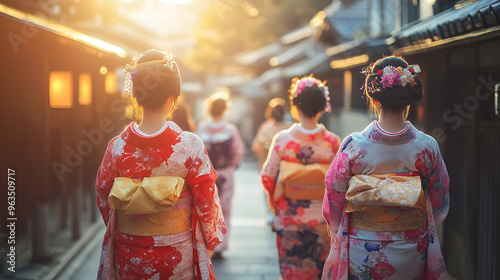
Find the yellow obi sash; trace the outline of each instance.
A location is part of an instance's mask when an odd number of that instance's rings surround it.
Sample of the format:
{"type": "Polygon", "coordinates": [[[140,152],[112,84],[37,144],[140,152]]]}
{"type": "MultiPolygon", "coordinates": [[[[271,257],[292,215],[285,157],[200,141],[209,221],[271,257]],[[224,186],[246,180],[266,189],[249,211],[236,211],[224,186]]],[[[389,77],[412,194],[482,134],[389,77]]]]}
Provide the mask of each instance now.
{"type": "Polygon", "coordinates": [[[288,198],[295,199],[316,200],[324,198],[325,187],[324,183],[325,175],[329,168],[330,164],[321,164],[317,163],[313,164],[305,165],[298,163],[284,161],[280,161],[280,175],[279,182],[282,183],[281,190],[277,193],[281,196],[280,192],[284,192],[283,195],[288,198]]]}
{"type": "Polygon", "coordinates": [[[425,194],[421,186],[421,181],[419,176],[408,176],[371,174],[373,175],[357,175],[351,178],[346,195],[347,203],[345,213],[351,213],[350,226],[358,229],[372,231],[401,231],[418,228],[426,225],[427,219],[426,213],[427,209],[425,194]]]}
{"type": "Polygon", "coordinates": [[[123,233],[132,235],[147,236],[168,235],[182,232],[192,228],[191,217],[191,208],[192,200],[191,196],[180,199],[181,193],[188,190],[188,186],[184,179],[180,177],[164,176],[155,176],[153,177],[146,177],[142,180],[120,177],[115,178],[108,200],[111,208],[116,210],[116,226],[117,230],[123,233]]]}

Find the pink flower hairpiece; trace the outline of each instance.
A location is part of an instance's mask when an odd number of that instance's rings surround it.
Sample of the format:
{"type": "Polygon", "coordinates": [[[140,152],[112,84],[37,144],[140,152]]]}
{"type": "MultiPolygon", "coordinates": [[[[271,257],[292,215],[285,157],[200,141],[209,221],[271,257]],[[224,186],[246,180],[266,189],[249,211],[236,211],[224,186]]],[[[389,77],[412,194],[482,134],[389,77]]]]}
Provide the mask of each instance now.
{"type": "Polygon", "coordinates": [[[415,86],[415,82],[414,75],[416,73],[420,73],[420,69],[418,65],[412,65],[407,68],[397,67],[391,66],[387,66],[382,70],[377,70],[377,75],[380,76],[380,82],[383,88],[391,88],[397,86],[406,87],[406,85],[415,86]]]}
{"type": "Polygon", "coordinates": [[[328,87],[324,83],[310,75],[311,76],[304,77],[300,79],[296,78],[294,79],[290,92],[293,97],[294,98],[301,94],[303,90],[307,87],[311,87],[316,86],[322,91],[324,96],[326,100],[326,105],[325,110],[331,113],[331,106],[329,100],[330,100],[328,87]]]}

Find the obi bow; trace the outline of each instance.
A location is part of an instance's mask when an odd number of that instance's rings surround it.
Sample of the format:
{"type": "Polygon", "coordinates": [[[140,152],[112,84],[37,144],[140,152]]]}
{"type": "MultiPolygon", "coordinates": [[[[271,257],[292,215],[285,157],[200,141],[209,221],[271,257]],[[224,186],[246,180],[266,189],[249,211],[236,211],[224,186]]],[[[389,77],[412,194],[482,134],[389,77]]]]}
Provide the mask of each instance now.
{"type": "Polygon", "coordinates": [[[346,198],[348,202],[346,212],[352,212],[362,210],[369,208],[387,206],[404,207],[420,209],[426,212],[426,204],[425,195],[421,186],[421,180],[419,176],[380,175],[357,175],[352,177],[349,183],[349,187],[346,194],[346,198]]]}
{"type": "Polygon", "coordinates": [[[123,177],[116,177],[110,193],[108,199],[111,208],[121,210],[126,214],[146,214],[172,210],[180,196],[185,186],[185,181],[182,177],[166,176],[155,176],[151,177],[145,177],[142,181],[140,180],[123,177]]]}

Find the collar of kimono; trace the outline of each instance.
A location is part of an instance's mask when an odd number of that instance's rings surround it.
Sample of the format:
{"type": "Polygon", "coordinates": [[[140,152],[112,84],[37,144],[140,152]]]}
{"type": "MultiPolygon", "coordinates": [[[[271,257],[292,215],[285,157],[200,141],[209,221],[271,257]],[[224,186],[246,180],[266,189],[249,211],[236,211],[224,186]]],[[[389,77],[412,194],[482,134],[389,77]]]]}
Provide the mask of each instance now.
{"type": "Polygon", "coordinates": [[[360,133],[369,140],[376,143],[391,144],[401,144],[408,143],[414,141],[418,135],[418,131],[408,120],[407,124],[407,128],[398,133],[388,133],[384,131],[377,125],[376,121],[374,121],[360,133]]]}
{"type": "Polygon", "coordinates": [[[160,133],[154,135],[150,137],[145,137],[136,132],[133,127],[134,123],[130,123],[128,127],[121,133],[121,137],[126,141],[135,146],[142,147],[157,147],[166,145],[174,143],[176,141],[180,141],[180,139],[177,139],[182,131],[175,123],[169,121],[165,129],[160,133]]]}

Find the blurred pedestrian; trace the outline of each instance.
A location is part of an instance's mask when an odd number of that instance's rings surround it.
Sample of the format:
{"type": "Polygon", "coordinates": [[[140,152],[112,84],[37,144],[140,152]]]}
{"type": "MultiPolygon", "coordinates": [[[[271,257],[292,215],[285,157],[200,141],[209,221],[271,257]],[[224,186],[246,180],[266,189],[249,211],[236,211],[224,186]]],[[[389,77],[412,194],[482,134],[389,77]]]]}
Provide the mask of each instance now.
{"type": "Polygon", "coordinates": [[[166,120],[166,116],[171,112],[180,94],[181,82],[178,67],[171,54],[156,50],[149,50],[142,54],[126,69],[129,73],[126,84],[126,89],[137,101],[143,112],[142,122],[138,124],[133,122],[119,135],[110,141],[97,175],[96,188],[98,196],[98,205],[107,228],[103,243],[98,275],[99,279],[215,279],[210,259],[212,253],[227,232],[219,202],[216,184],[217,175],[210,162],[202,141],[194,134],[182,131],[175,123],[166,120]]]}
{"type": "Polygon", "coordinates": [[[267,157],[268,152],[274,135],[283,130],[289,127],[284,121],[285,109],[285,101],[281,98],[274,98],[269,102],[268,106],[265,111],[266,121],[262,123],[258,130],[255,138],[252,143],[252,149],[258,158],[259,164],[259,169],[261,169],[267,157]]]}
{"type": "Polygon", "coordinates": [[[289,96],[292,105],[291,109],[292,115],[300,123],[292,125],[289,129],[280,132],[275,136],[267,159],[262,171],[262,182],[269,195],[269,200],[275,214],[273,226],[276,236],[281,275],[284,280],[291,279],[320,279],[325,261],[330,249],[330,241],[327,230],[327,226],[321,212],[322,202],[324,194],[324,182],[325,174],[340,145],[339,137],[326,129],[323,125],[318,124],[318,120],[325,110],[330,111],[329,94],[328,87],[313,76],[293,79],[289,92],[289,96]]]}
{"type": "MultiPolygon", "coordinates": [[[[219,176],[216,183],[218,187],[221,206],[228,229],[230,228],[231,204],[234,188],[234,172],[243,158],[245,148],[238,129],[235,125],[224,120],[225,115],[229,108],[230,102],[228,93],[215,93],[207,100],[208,109],[211,119],[203,122],[199,125],[196,132],[205,144],[209,156],[213,165],[219,176]]],[[[216,249],[213,258],[222,258],[222,252],[228,248],[228,244],[229,234],[225,239],[216,249]]]]}
{"type": "Polygon", "coordinates": [[[192,118],[191,114],[191,110],[190,106],[181,100],[180,100],[176,106],[175,110],[173,111],[171,115],[170,120],[177,124],[183,131],[194,132],[195,132],[196,128],[195,122],[192,118]]]}
{"type": "Polygon", "coordinates": [[[447,215],[449,206],[449,178],[437,142],[431,137],[417,130],[406,118],[411,102],[420,100],[423,94],[422,81],[415,75],[421,71],[417,65],[409,65],[402,58],[391,56],[379,60],[370,66],[366,72],[365,93],[378,116],[378,121],[374,121],[361,132],[352,134],[345,139],[326,176],[326,192],[324,201],[323,212],[332,233],[332,250],[325,265],[323,279],[446,279],[446,270],[436,231],[447,215]]]}
{"type": "MultiPolygon", "coordinates": [[[[270,145],[274,136],[279,132],[289,127],[290,126],[284,123],[285,107],[285,101],[281,98],[274,98],[269,102],[268,106],[265,111],[266,121],[260,126],[254,139],[252,145],[252,149],[256,155],[258,159],[259,167],[259,171],[260,171],[267,157],[270,145]]],[[[267,215],[266,219],[268,223],[272,224],[274,219],[274,215],[271,210],[269,206],[267,208],[267,215]]],[[[266,194],[263,195],[267,196],[266,194]]]]}

